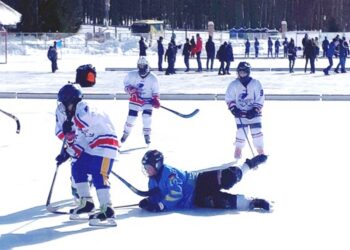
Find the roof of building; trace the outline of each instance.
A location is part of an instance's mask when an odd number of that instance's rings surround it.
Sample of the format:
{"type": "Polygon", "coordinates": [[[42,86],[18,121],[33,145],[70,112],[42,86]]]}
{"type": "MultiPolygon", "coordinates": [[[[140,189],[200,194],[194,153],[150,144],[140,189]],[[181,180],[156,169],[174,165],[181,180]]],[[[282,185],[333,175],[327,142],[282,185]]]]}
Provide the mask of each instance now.
{"type": "Polygon", "coordinates": [[[21,14],[12,8],[1,1],[0,2],[0,24],[3,25],[16,25],[21,19],[21,14]]]}

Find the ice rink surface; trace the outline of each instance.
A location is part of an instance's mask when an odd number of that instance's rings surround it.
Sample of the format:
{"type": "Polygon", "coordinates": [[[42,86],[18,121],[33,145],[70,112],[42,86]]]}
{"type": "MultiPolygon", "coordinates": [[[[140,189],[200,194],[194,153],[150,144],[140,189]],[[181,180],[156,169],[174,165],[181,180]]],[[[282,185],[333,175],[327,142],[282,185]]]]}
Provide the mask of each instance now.
{"type": "MultiPolygon", "coordinates": [[[[69,221],[67,215],[54,215],[47,212],[44,206],[56,166],[54,159],[60,150],[61,144],[54,134],[54,113],[56,100],[0,99],[0,107],[15,114],[21,121],[22,129],[19,135],[15,133],[16,128],[14,120],[0,114],[0,178],[2,202],[0,208],[0,249],[60,249],[64,247],[86,249],[104,248],[123,249],[318,249],[344,249],[348,242],[349,209],[350,203],[348,197],[350,171],[347,163],[349,134],[348,102],[305,102],[269,101],[265,103],[263,122],[266,150],[269,160],[255,171],[248,172],[239,184],[233,187],[230,192],[274,200],[274,211],[269,213],[204,210],[196,210],[154,214],[142,211],[136,207],[116,210],[118,227],[114,228],[99,228],[89,227],[86,222],[69,221]]],[[[186,170],[194,170],[219,166],[233,160],[235,127],[234,122],[223,101],[163,101],[163,105],[188,113],[197,107],[201,111],[191,119],[183,119],[163,110],[155,110],[153,120],[152,147],[162,151],[168,164],[186,170]]],[[[114,166],[115,171],[141,190],[146,190],[147,178],[142,174],[140,160],[146,149],[139,149],[122,154],[114,166]]],[[[121,134],[127,113],[127,101],[103,101],[89,100],[90,103],[107,112],[115,123],[118,135],[121,134]]],[[[52,201],[65,201],[70,199],[69,164],[65,163],[59,169],[52,201]]],[[[111,175],[113,205],[136,204],[141,199],[111,175]]],[[[144,146],[140,119],[122,150],[126,150],[144,146]]],[[[248,145],[244,152],[244,157],[252,157],[248,145]]]]}

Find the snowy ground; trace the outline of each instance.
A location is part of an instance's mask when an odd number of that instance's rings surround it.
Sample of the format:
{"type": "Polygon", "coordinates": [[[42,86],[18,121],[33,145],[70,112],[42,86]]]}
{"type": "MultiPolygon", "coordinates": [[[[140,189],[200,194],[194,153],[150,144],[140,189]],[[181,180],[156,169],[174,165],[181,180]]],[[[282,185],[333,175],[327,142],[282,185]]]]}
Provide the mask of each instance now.
{"type": "MultiPolygon", "coordinates": [[[[48,214],[44,206],[55,169],[55,157],[58,153],[61,145],[54,135],[54,120],[55,100],[10,99],[0,99],[0,108],[16,115],[21,120],[22,130],[18,136],[15,132],[15,122],[0,113],[0,180],[2,200],[0,207],[0,249],[60,249],[64,246],[85,249],[105,248],[134,249],[227,249],[344,249],[348,243],[349,208],[350,204],[348,197],[350,171],[346,163],[349,121],[348,102],[327,102],[267,101],[264,108],[263,127],[265,137],[266,151],[270,156],[269,160],[256,171],[249,172],[231,191],[275,201],[275,212],[267,213],[201,210],[156,214],[144,212],[135,207],[116,210],[118,227],[103,229],[89,227],[86,222],[71,222],[67,216],[48,214]]],[[[162,104],[187,114],[198,107],[200,111],[194,118],[182,119],[164,110],[154,111],[152,143],[151,148],[157,148],[164,153],[167,163],[186,170],[194,170],[218,166],[232,161],[235,130],[234,122],[223,101],[163,101],[162,104]]],[[[134,67],[136,58],[131,56],[107,56],[67,55],[58,62],[59,70],[56,74],[49,73],[49,64],[44,53],[31,56],[10,56],[8,65],[0,65],[0,92],[27,92],[54,93],[69,80],[74,80],[76,68],[81,64],[92,63],[98,68],[98,82],[94,88],[85,90],[89,93],[122,93],[122,79],[126,72],[105,72],[105,67],[134,67]]],[[[334,74],[325,78],[320,71],[313,75],[298,72],[293,75],[285,72],[253,72],[253,76],[261,80],[267,94],[350,94],[348,83],[348,74],[334,74]]],[[[160,77],[161,93],[224,93],[228,84],[234,76],[218,77],[216,73],[204,72],[160,77]]],[[[142,174],[140,160],[146,149],[140,149],[121,155],[119,160],[114,166],[115,171],[140,189],[146,190],[147,178],[142,174]]],[[[110,114],[120,136],[127,113],[127,102],[120,100],[88,100],[110,114]]],[[[136,204],[142,198],[135,195],[111,175],[113,205],[136,204]]],[[[52,201],[70,200],[69,179],[69,164],[60,167],[52,201]]],[[[139,119],[133,133],[123,147],[124,150],[144,146],[139,119]]],[[[252,60],[252,67],[287,67],[287,62],[283,60],[252,60]]],[[[151,66],[156,67],[156,57],[150,57],[151,66]]],[[[252,157],[247,146],[243,157],[252,157]]],[[[305,61],[297,60],[297,67],[302,67],[305,61]]],[[[319,65],[326,65],[326,60],[319,60],[319,65]]]]}

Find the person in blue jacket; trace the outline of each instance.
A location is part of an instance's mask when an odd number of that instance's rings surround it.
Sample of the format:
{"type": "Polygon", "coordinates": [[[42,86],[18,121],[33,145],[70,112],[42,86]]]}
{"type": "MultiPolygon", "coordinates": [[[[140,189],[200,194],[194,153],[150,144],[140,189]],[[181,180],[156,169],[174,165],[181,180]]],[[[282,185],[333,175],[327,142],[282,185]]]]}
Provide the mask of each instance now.
{"type": "Polygon", "coordinates": [[[339,43],[339,40],[338,40],[334,38],[330,44],[329,45],[327,49],[326,55],[328,59],[329,63],[329,66],[327,68],[323,69],[323,71],[325,75],[329,75],[329,71],[330,71],[333,65],[333,57],[335,53],[335,50],[339,43]]]}
{"type": "Polygon", "coordinates": [[[210,171],[182,171],[164,163],[164,156],[159,150],[148,150],[142,158],[142,163],[145,171],[149,178],[148,186],[151,191],[152,195],[139,201],[139,207],[150,212],[170,211],[180,209],[186,209],[199,207],[204,208],[229,209],[244,211],[256,210],[265,211],[270,211],[271,207],[269,202],[263,199],[250,198],[243,195],[236,194],[232,194],[220,190],[224,189],[227,190],[240,181],[244,173],[250,169],[255,169],[259,164],[264,163],[267,159],[267,155],[259,155],[246,160],[242,167],[232,166],[222,169],[210,171]]]}

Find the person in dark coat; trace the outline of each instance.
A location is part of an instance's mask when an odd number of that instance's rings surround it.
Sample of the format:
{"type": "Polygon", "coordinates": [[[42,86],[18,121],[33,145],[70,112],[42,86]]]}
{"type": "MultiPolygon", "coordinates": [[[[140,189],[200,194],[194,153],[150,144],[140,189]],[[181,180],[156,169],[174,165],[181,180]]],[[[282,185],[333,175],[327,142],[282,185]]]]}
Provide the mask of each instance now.
{"type": "Polygon", "coordinates": [[[272,51],[273,43],[271,39],[271,37],[269,37],[268,40],[268,50],[267,57],[271,57],[270,56],[272,57],[272,51]]]}
{"type": "Polygon", "coordinates": [[[341,73],[345,73],[347,72],[345,67],[346,61],[347,55],[348,57],[348,52],[349,46],[347,42],[345,37],[341,38],[343,39],[339,39],[339,62],[335,70],[336,73],[339,73],[339,66],[341,70],[341,73]]]}
{"type": "Polygon", "coordinates": [[[212,36],[209,36],[208,41],[206,43],[205,47],[207,55],[206,68],[208,72],[209,68],[209,61],[210,63],[210,68],[211,72],[213,70],[213,66],[215,55],[215,45],[212,39],[212,36]]]}
{"type": "Polygon", "coordinates": [[[322,43],[323,57],[328,57],[327,55],[327,51],[329,47],[330,44],[326,36],[325,35],[324,41],[323,39],[322,43]]]}
{"type": "Polygon", "coordinates": [[[162,43],[163,39],[163,38],[161,35],[157,41],[158,49],[157,47],[158,59],[158,69],[159,71],[163,71],[162,65],[164,52],[164,47],[162,43]]]}
{"type": "Polygon", "coordinates": [[[226,55],[225,51],[226,49],[227,43],[226,41],[219,47],[219,51],[218,49],[216,57],[220,62],[220,65],[218,73],[218,75],[225,75],[225,69],[224,64],[226,60],[226,55]]]}
{"type": "Polygon", "coordinates": [[[175,67],[174,69],[175,63],[175,51],[173,43],[170,42],[166,51],[164,60],[165,62],[168,61],[168,67],[165,74],[167,75],[171,74],[175,74],[175,67]]]}
{"type": "Polygon", "coordinates": [[[327,48],[326,55],[328,59],[329,63],[329,66],[327,68],[323,69],[323,71],[325,75],[329,75],[329,71],[330,71],[333,65],[333,57],[335,53],[335,50],[339,43],[339,40],[335,39],[334,38],[327,48]]]}
{"type": "Polygon", "coordinates": [[[297,51],[294,43],[294,39],[291,38],[289,44],[287,41],[287,51],[289,63],[289,69],[290,73],[294,73],[294,68],[296,56],[296,51],[297,51]]]}
{"type": "Polygon", "coordinates": [[[276,39],[274,46],[275,46],[275,57],[278,58],[279,54],[279,48],[281,45],[279,41],[279,39],[276,39]]]}
{"type": "Polygon", "coordinates": [[[305,48],[304,52],[305,56],[305,65],[304,72],[306,73],[308,62],[310,59],[310,72],[311,74],[315,73],[315,68],[316,50],[316,45],[313,38],[310,40],[311,39],[306,40],[305,44],[305,48]]]}
{"type": "Polygon", "coordinates": [[[285,59],[288,55],[288,41],[286,36],[285,39],[282,44],[283,45],[284,57],[285,59]]]}
{"type": "Polygon", "coordinates": [[[189,59],[191,51],[191,46],[190,42],[188,38],[186,38],[186,42],[183,47],[183,51],[182,54],[184,57],[184,62],[186,66],[186,68],[185,72],[188,72],[190,70],[189,63],[189,59]]]}
{"type": "Polygon", "coordinates": [[[144,37],[143,39],[142,35],[139,41],[139,56],[146,56],[146,51],[148,47],[147,46],[144,41],[144,37]]]}
{"type": "Polygon", "coordinates": [[[258,58],[259,54],[259,42],[257,38],[255,38],[254,46],[255,50],[255,57],[258,58]]]}
{"type": "Polygon", "coordinates": [[[196,53],[196,44],[194,36],[193,35],[190,41],[191,49],[191,55],[190,53],[191,58],[194,58],[194,56],[196,53]]]}
{"type": "Polygon", "coordinates": [[[229,69],[230,71],[230,65],[232,61],[233,63],[234,59],[234,58],[232,46],[231,42],[229,42],[226,47],[225,50],[226,57],[226,61],[224,62],[226,62],[225,73],[229,75],[230,75],[229,69]]]}
{"type": "Polygon", "coordinates": [[[248,58],[249,58],[250,50],[250,43],[248,37],[245,43],[245,57],[248,58]]]}
{"type": "Polygon", "coordinates": [[[54,72],[58,69],[57,62],[57,53],[56,42],[55,40],[53,46],[50,46],[48,50],[47,56],[50,61],[51,61],[51,65],[52,73],[56,73],[54,72]]]}

